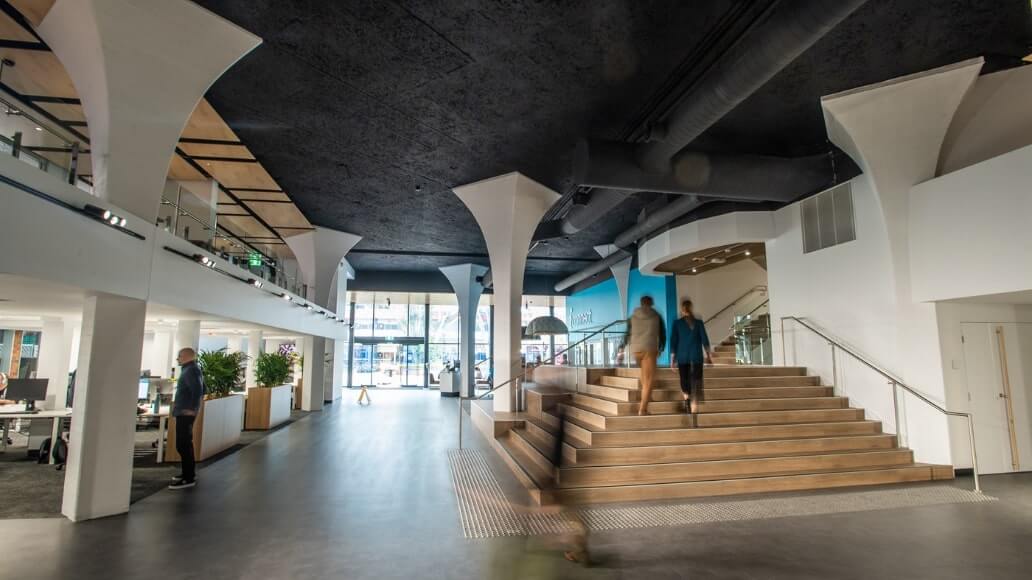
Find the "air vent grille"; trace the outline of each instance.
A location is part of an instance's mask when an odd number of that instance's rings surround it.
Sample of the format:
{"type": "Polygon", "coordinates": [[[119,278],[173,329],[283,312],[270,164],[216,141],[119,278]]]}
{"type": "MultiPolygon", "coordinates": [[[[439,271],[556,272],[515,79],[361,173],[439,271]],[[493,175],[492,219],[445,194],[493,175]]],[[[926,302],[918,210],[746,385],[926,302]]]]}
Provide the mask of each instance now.
{"type": "Polygon", "coordinates": [[[801,216],[804,254],[812,252],[850,241],[855,240],[855,228],[851,184],[847,182],[804,200],[801,204],[801,216]]]}

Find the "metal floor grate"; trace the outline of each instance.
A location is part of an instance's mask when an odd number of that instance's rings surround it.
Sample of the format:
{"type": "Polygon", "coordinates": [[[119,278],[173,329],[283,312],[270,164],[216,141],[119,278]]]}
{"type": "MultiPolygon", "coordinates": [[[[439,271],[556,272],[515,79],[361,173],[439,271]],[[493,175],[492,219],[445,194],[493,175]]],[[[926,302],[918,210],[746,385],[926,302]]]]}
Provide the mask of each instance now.
{"type": "MultiPolygon", "coordinates": [[[[731,501],[705,501],[609,507],[584,507],[577,510],[581,520],[592,531],[686,525],[710,522],[737,521],[869,511],[946,504],[993,502],[996,498],[942,484],[836,493],[820,493],[731,501]]],[[[527,535],[559,534],[570,531],[567,519],[555,509],[528,509],[513,505],[507,500],[484,457],[477,450],[451,450],[449,457],[463,531],[466,538],[480,538],[527,535]]]]}

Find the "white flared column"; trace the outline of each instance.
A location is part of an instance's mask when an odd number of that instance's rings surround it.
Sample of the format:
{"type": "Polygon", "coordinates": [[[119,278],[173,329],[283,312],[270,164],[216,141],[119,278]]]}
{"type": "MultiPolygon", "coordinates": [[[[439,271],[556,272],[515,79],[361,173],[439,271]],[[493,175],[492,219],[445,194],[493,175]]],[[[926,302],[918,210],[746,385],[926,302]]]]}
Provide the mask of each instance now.
{"type": "MultiPolygon", "coordinates": [[[[938,326],[934,304],[915,303],[912,296],[909,238],[909,197],[912,186],[934,177],[943,141],[957,108],[979,74],[984,60],[980,58],[824,97],[821,102],[830,140],[853,158],[871,184],[881,206],[895,279],[884,281],[895,288],[896,329],[886,329],[884,340],[895,342],[896,361],[879,361],[935,401],[946,400],[938,326]]],[[[910,438],[905,441],[921,462],[950,464],[949,450],[941,442],[949,439],[947,418],[928,406],[901,395],[902,423],[897,429],[910,438]]],[[[893,418],[885,417],[885,423],[890,424],[893,418]]]]}
{"type": "MultiPolygon", "coordinates": [[[[526,260],[533,234],[544,214],[559,197],[556,192],[518,173],[511,173],[505,175],[455,188],[454,192],[472,213],[484,236],[490,259],[494,295],[495,315],[493,331],[495,358],[494,385],[501,385],[520,374],[521,321],[520,309],[526,260]]],[[[494,410],[504,412],[516,411],[516,391],[511,384],[496,391],[494,399],[494,410]]]]}
{"type": "Polygon", "coordinates": [[[243,351],[243,336],[239,335],[231,335],[227,337],[227,344],[226,351],[229,353],[235,353],[243,351]]]}
{"type": "Polygon", "coordinates": [[[255,366],[257,358],[262,351],[262,347],[263,335],[262,331],[249,331],[247,341],[247,360],[245,374],[245,387],[252,387],[257,386],[255,375],[255,366]]]}
{"type": "Polygon", "coordinates": [[[126,512],[129,508],[138,380],[142,355],[146,302],[129,298],[102,295],[86,298],[84,308],[75,392],[63,497],[62,514],[75,521],[103,517],[126,512]]]}
{"type": "Polygon", "coordinates": [[[70,369],[74,329],[71,323],[59,318],[43,318],[42,335],[37,372],[37,377],[48,379],[47,395],[44,407],[48,409],[64,409],[66,404],[68,381],[68,376],[70,369]]]}
{"type": "Polygon", "coordinates": [[[460,320],[460,384],[464,386],[460,391],[460,396],[471,397],[475,394],[475,373],[474,373],[476,317],[479,299],[484,289],[482,284],[478,279],[483,277],[489,268],[474,264],[463,264],[439,268],[448,280],[456,295],[458,304],[460,320]]]}
{"type": "Polygon", "coordinates": [[[165,377],[170,377],[175,363],[175,355],[173,351],[175,340],[175,333],[171,331],[156,331],[154,334],[154,343],[153,347],[156,354],[154,360],[157,364],[157,368],[150,369],[152,373],[158,376],[165,377]]]}
{"type": "MultiPolygon", "coordinates": [[[[628,316],[628,301],[629,273],[632,265],[633,255],[629,255],[627,259],[610,266],[610,270],[613,276],[617,286],[621,317],[626,319],[628,316]]],[[[618,247],[612,244],[594,246],[595,251],[603,258],[606,258],[615,252],[621,251],[618,247]]]]}
{"type": "MultiPolygon", "coordinates": [[[[343,320],[346,307],[347,280],[354,277],[354,271],[344,258],[349,251],[361,240],[360,236],[321,227],[317,227],[310,231],[284,239],[295,255],[306,283],[312,291],[311,300],[343,320]]],[[[306,371],[302,389],[319,388],[323,402],[331,402],[340,396],[342,392],[338,388],[343,372],[344,357],[334,340],[318,339],[323,349],[317,358],[324,367],[319,374],[322,382],[311,384],[306,371]]],[[[305,365],[307,370],[310,357],[306,348],[305,365]]],[[[306,401],[311,398],[306,394],[301,397],[306,401]]]]}
{"type": "Polygon", "coordinates": [[[175,358],[181,349],[186,348],[191,348],[199,352],[200,330],[200,320],[180,320],[177,326],[172,356],[174,365],[175,358]]]}
{"type": "Polygon", "coordinates": [[[192,112],[211,84],[239,59],[260,44],[261,39],[187,0],[57,0],[37,30],[72,78],[88,122],[94,186],[97,195],[152,224],[156,218],[169,163],[180,136],[192,112]]]}
{"type": "Polygon", "coordinates": [[[304,357],[302,375],[302,394],[301,408],[305,411],[321,411],[324,404],[324,381],[325,369],[324,358],[326,350],[326,338],[314,336],[305,336],[302,340],[302,353],[304,357]]]}

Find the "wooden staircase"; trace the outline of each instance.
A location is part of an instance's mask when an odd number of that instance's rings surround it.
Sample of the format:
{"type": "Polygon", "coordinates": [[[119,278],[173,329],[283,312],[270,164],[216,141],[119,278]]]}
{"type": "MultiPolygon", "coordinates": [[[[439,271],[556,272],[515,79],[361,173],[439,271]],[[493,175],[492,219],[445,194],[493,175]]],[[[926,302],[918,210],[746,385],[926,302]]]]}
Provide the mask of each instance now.
{"type": "Polygon", "coordinates": [[[833,387],[820,385],[818,377],[807,376],[804,367],[708,366],[705,379],[706,400],[700,404],[698,427],[692,428],[689,416],[685,415],[675,369],[659,369],[649,405],[650,416],[636,416],[641,392],[637,369],[623,368],[589,372],[590,384],[577,385],[577,392],[534,386],[527,390],[529,412],[521,415],[514,428],[498,436],[495,444],[510,467],[537,502],[585,503],[651,500],[814,489],[952,479],[952,466],[915,464],[911,450],[899,447],[895,435],[882,433],[880,422],[866,419],[864,410],[850,407],[847,398],[834,396],[833,387]],[[566,419],[561,448],[557,441],[562,414],[566,419]]]}

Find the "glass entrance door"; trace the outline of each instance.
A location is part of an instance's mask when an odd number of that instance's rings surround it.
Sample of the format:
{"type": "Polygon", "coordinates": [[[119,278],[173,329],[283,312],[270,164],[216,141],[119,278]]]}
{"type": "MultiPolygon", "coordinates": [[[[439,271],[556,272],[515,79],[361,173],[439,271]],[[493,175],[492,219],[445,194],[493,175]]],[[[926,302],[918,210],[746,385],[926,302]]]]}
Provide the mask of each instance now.
{"type": "Polygon", "coordinates": [[[354,359],[351,382],[352,386],[371,386],[379,388],[425,388],[424,373],[424,346],[421,340],[417,343],[413,344],[408,341],[380,341],[360,342],[356,341],[353,352],[354,359]]]}

